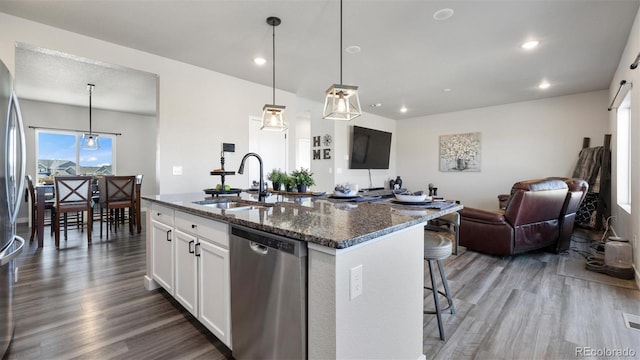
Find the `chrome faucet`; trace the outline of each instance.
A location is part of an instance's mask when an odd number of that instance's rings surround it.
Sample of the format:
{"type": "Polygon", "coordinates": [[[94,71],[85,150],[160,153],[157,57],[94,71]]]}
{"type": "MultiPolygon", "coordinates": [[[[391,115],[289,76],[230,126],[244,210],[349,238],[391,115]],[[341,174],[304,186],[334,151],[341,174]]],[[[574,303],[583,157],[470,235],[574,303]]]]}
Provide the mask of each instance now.
{"type": "Polygon", "coordinates": [[[240,167],[237,174],[243,174],[244,172],[245,161],[252,156],[258,159],[259,163],[259,173],[260,177],[259,179],[258,202],[265,202],[267,194],[266,190],[264,187],[263,163],[261,157],[257,153],[250,152],[250,153],[245,154],[241,161],[240,167]]]}

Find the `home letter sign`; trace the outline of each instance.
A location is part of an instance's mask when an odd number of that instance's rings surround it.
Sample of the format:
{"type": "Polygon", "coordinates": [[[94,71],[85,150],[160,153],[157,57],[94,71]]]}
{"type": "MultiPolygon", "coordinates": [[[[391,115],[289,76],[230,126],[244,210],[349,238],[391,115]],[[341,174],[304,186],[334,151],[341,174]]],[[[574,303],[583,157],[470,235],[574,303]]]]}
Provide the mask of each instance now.
{"type": "Polygon", "coordinates": [[[331,150],[330,146],[332,141],[330,134],[327,134],[323,136],[313,136],[313,148],[320,147],[323,145],[327,148],[317,149],[312,149],[313,160],[327,159],[331,159],[331,150]]]}

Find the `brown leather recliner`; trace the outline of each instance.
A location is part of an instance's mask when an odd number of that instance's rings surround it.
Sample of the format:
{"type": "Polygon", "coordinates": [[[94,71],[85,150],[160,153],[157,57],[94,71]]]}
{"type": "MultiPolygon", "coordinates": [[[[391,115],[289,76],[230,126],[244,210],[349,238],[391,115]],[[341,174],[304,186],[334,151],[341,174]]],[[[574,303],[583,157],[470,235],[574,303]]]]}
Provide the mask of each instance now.
{"type": "Polygon", "coordinates": [[[558,244],[555,251],[559,253],[568,250],[570,246],[571,238],[573,232],[576,214],[582,202],[586,196],[589,188],[588,182],[584,180],[575,178],[565,178],[559,177],[557,178],[547,178],[550,179],[558,179],[564,181],[568,187],[568,193],[564,203],[560,218],[560,232],[558,244]]]}
{"type": "Polygon", "coordinates": [[[510,255],[547,247],[556,247],[560,234],[560,225],[561,212],[568,194],[568,187],[564,180],[557,179],[539,179],[519,182],[513,185],[510,198],[504,212],[498,211],[489,211],[465,207],[460,211],[461,223],[459,228],[460,234],[460,245],[472,250],[495,255],[510,255]]]}

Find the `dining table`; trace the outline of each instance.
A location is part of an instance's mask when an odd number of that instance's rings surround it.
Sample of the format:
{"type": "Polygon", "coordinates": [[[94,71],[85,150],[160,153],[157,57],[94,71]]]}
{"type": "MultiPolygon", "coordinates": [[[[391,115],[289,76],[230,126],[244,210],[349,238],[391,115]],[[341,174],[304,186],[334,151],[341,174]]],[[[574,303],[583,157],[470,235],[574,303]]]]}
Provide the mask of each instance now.
{"type": "Polygon", "coordinates": [[[36,218],[37,220],[35,226],[37,226],[37,232],[38,248],[42,248],[44,241],[44,234],[45,212],[45,204],[47,197],[51,197],[54,193],[54,184],[39,184],[35,186],[36,194],[36,201],[37,205],[36,209],[36,218]]]}

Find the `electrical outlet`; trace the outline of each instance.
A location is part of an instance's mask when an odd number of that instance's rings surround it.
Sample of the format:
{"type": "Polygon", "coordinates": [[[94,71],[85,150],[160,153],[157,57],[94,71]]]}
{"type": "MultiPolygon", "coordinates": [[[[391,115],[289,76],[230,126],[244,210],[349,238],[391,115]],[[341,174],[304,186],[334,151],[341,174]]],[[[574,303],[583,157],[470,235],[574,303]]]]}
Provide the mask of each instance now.
{"type": "Polygon", "coordinates": [[[173,175],[181,175],[183,174],[183,170],[182,166],[173,166],[173,175]]]}
{"type": "Polygon", "coordinates": [[[363,268],[362,264],[357,266],[350,269],[350,300],[354,299],[363,294],[363,268]]]}

